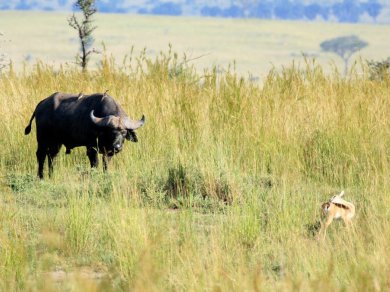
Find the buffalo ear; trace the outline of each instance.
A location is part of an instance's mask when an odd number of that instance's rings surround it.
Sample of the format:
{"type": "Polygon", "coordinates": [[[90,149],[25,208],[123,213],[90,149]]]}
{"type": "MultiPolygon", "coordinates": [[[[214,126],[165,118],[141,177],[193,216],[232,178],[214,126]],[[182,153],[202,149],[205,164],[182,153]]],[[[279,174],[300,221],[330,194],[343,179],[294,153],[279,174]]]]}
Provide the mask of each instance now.
{"type": "Polygon", "coordinates": [[[127,130],[126,139],[133,142],[138,142],[138,139],[134,131],[130,129],[127,130]]]}

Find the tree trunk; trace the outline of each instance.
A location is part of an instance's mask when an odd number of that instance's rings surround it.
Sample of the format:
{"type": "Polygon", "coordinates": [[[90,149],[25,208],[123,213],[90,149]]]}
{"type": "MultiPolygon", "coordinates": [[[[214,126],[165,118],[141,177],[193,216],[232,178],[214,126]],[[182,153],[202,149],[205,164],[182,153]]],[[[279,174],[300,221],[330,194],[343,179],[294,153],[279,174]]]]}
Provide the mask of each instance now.
{"type": "Polygon", "coordinates": [[[349,58],[345,58],[343,59],[344,61],[344,77],[346,77],[348,73],[348,68],[349,58]]]}

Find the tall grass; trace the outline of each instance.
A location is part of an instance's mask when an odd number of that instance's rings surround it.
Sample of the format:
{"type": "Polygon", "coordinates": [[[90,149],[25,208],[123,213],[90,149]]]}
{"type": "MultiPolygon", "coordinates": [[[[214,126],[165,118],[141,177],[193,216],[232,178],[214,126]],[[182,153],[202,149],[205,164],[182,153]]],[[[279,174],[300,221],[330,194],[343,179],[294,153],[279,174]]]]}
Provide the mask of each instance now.
{"type": "Polygon", "coordinates": [[[261,85],[248,81],[229,69],[221,73],[215,67],[198,74],[184,59],[169,51],[151,60],[142,55],[128,58],[118,67],[111,57],[104,57],[98,69],[83,74],[73,67],[54,68],[39,62],[32,67],[16,72],[11,68],[0,76],[0,102],[2,126],[0,130],[0,169],[2,180],[0,206],[0,280],[2,289],[130,290],[306,290],[386,290],[390,288],[388,267],[390,231],[389,193],[390,99],[389,81],[370,81],[363,66],[342,79],[337,72],[327,76],[319,65],[309,60],[304,64],[294,64],[279,71],[273,69],[261,85]],[[129,144],[112,162],[106,175],[101,169],[89,170],[85,149],[77,149],[69,155],[60,154],[55,164],[54,176],[44,181],[36,180],[35,135],[23,136],[24,129],[37,103],[55,91],[92,93],[106,91],[117,100],[131,117],[138,118],[144,113],[148,122],[138,130],[139,143],[129,144]],[[357,204],[355,232],[347,232],[342,224],[333,224],[324,243],[315,240],[320,203],[343,188],[347,198],[357,204]]]}

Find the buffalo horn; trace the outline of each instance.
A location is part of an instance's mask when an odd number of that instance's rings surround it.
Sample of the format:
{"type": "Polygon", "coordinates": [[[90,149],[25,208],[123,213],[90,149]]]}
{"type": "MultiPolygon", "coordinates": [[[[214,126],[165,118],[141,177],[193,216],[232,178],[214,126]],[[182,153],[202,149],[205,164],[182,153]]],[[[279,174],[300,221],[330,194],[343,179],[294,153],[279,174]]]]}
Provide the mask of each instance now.
{"type": "Polygon", "coordinates": [[[134,130],[142,126],[145,122],[145,116],[143,115],[141,119],[138,121],[136,121],[130,120],[127,116],[124,120],[124,126],[127,128],[125,129],[134,130]]]}
{"type": "Polygon", "coordinates": [[[90,117],[92,121],[95,125],[103,127],[108,125],[109,121],[109,116],[107,117],[99,118],[101,117],[96,117],[94,114],[94,110],[92,110],[90,114],[90,117]]]}

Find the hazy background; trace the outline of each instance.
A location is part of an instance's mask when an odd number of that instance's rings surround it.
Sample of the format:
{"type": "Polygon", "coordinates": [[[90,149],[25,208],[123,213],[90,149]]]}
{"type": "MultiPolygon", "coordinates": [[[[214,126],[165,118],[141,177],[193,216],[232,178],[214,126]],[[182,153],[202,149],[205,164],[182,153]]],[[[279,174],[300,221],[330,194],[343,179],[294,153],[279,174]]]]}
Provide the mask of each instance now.
{"type": "MultiPolygon", "coordinates": [[[[159,0],[103,0],[95,2],[100,12],[117,13],[168,15],[224,17],[239,18],[248,17],[253,18],[276,19],[338,21],[343,22],[366,22],[389,23],[389,11],[390,3],[386,0],[329,0],[325,1],[305,0],[279,0],[275,1],[265,0],[213,0],[209,1],[199,0],[173,0],[169,1],[159,0]]],[[[64,11],[71,11],[74,1],[70,0],[58,0],[54,1],[42,0],[15,0],[7,1],[1,0],[0,9],[33,10],[42,10],[51,11],[55,10],[64,11]]]]}

